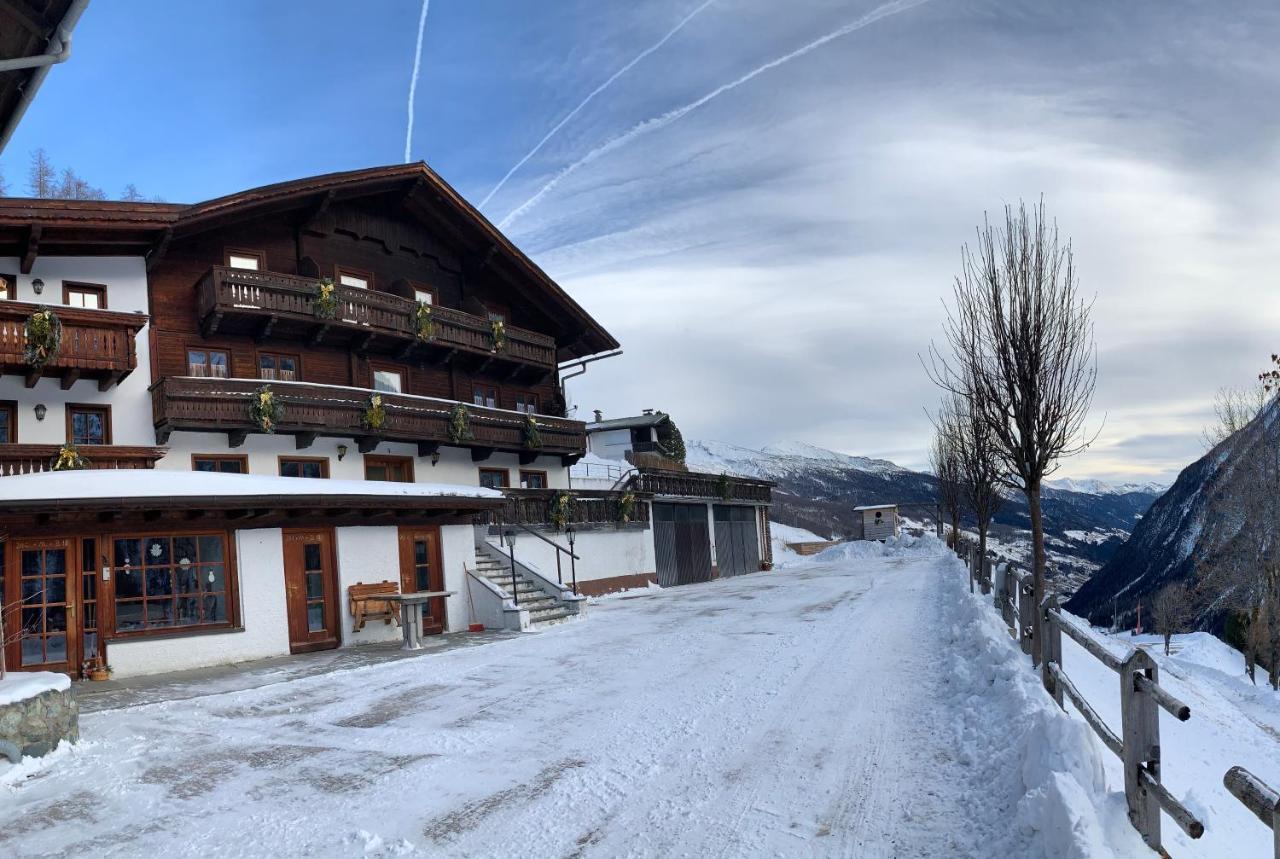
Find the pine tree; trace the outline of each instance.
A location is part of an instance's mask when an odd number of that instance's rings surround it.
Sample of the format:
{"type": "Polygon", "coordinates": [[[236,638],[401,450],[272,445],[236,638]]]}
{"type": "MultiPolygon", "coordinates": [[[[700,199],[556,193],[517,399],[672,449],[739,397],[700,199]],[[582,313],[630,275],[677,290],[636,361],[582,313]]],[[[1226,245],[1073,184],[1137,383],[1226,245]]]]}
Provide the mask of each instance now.
{"type": "Polygon", "coordinates": [[[682,434],[668,414],[666,421],[658,426],[658,442],[668,458],[681,464],[685,464],[686,456],[686,449],[682,434]]]}

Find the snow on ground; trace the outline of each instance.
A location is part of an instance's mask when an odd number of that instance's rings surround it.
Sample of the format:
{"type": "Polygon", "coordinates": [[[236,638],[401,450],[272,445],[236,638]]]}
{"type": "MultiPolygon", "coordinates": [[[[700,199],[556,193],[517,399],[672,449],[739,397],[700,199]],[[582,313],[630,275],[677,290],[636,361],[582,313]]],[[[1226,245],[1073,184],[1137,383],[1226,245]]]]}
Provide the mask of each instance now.
{"type": "Polygon", "coordinates": [[[45,764],[0,775],[0,855],[309,856],[474,855],[513,856],[1072,856],[1143,855],[1113,793],[1106,793],[1100,746],[1080,723],[1053,706],[986,604],[968,595],[960,563],[931,538],[891,544],[847,544],[794,568],[601,601],[585,620],[484,645],[292,679],[280,683],[92,713],[82,717],[82,743],[45,764]]]}
{"type": "Polygon", "coordinates": [[[67,675],[49,672],[8,672],[0,682],[0,706],[6,705],[32,698],[49,691],[62,691],[70,688],[70,681],[67,675]]]}
{"type": "Polygon", "coordinates": [[[805,529],[776,522],[771,522],[770,527],[773,563],[776,570],[805,562],[807,556],[802,556],[790,548],[788,544],[808,542],[824,542],[828,539],[805,529]]]}

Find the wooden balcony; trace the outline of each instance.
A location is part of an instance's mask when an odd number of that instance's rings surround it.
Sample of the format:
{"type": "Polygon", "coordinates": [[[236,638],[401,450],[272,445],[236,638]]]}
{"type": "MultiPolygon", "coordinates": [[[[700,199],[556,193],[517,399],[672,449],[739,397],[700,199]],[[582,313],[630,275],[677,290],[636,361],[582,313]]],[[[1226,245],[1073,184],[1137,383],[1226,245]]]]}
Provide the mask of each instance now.
{"type": "Polygon", "coordinates": [[[470,448],[473,461],[483,461],[496,451],[519,453],[521,463],[530,463],[539,455],[558,455],[570,465],[586,452],[585,423],[547,416],[537,416],[541,446],[528,450],[524,443],[525,415],[515,412],[469,405],[471,439],[455,444],[449,438],[449,423],[456,402],[401,394],[381,393],[386,413],[385,427],[376,433],[363,427],[362,421],[372,390],[295,382],[266,382],[256,379],[225,379],[170,376],[152,386],[153,412],[158,444],[164,444],[173,431],[227,432],[229,445],[237,448],[249,434],[262,432],[250,417],[251,402],[261,386],[268,384],[285,411],[275,433],[294,435],[297,449],[309,447],[318,436],[354,438],[362,452],[369,452],[381,441],[417,443],[419,455],[428,456],[443,445],[470,448]]]}
{"type": "Polygon", "coordinates": [[[62,324],[62,340],[57,355],[40,369],[32,368],[25,360],[26,337],[25,322],[41,306],[29,302],[0,301],[0,373],[24,376],[26,387],[31,388],[43,377],[59,378],[64,391],[81,378],[96,380],[100,390],[107,390],[129,375],[137,367],[136,336],[149,319],[141,314],[56,306],[52,307],[62,324]]]}
{"type": "Polygon", "coordinates": [[[729,475],[671,471],[643,468],[638,470],[633,486],[639,491],[661,497],[698,499],[703,500],[760,504],[772,504],[771,490],[774,485],[771,481],[757,480],[729,475]]]}
{"type": "MultiPolygon", "coordinates": [[[[166,449],[161,447],[100,445],[82,445],[79,449],[80,454],[89,461],[89,467],[96,469],[153,469],[157,461],[165,455],[166,449]]],[[[53,463],[61,450],[61,445],[27,444],[0,444],[0,476],[4,476],[51,471],[53,463]]]]}
{"type": "MultiPolygon", "coordinates": [[[[633,494],[634,503],[625,523],[623,519],[622,500],[625,492],[598,490],[576,490],[568,490],[572,498],[569,520],[575,528],[588,529],[609,526],[647,528],[650,520],[649,495],[633,494]]],[[[553,506],[562,490],[548,489],[508,489],[503,491],[505,498],[503,508],[485,513],[488,525],[515,524],[551,528],[553,506]]]]}
{"type": "Polygon", "coordinates": [[[507,325],[507,344],[500,350],[493,350],[490,320],[442,305],[433,307],[434,336],[427,342],[417,337],[417,302],[393,294],[339,285],[334,286],[339,308],[334,319],[318,319],[313,308],[318,286],[317,280],[282,274],[215,266],[197,284],[198,311],[204,336],[221,333],[250,335],[261,341],[269,337],[301,339],[315,344],[344,345],[361,354],[392,354],[402,359],[440,360],[460,354],[473,357],[470,369],[478,370],[490,364],[508,366],[514,374],[526,369],[532,379],[554,371],[557,363],[556,345],[553,337],[507,325]]]}

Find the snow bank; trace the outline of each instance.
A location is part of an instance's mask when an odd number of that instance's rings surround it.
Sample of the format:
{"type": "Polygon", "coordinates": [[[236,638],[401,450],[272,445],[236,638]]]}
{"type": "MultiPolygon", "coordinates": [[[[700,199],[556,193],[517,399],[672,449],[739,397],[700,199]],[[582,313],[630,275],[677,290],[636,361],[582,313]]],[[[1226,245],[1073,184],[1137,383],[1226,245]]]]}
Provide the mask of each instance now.
{"type": "Polygon", "coordinates": [[[1045,692],[1039,680],[985,597],[969,594],[961,561],[954,559],[954,575],[944,578],[942,599],[950,627],[950,644],[941,655],[949,664],[947,694],[951,700],[955,746],[968,764],[984,772],[996,802],[973,802],[974,829],[1007,833],[1005,843],[991,844],[990,855],[1033,855],[1067,859],[1073,857],[1141,856],[1151,854],[1128,822],[1123,793],[1108,790],[1103,748],[1086,725],[1060,710],[1045,692]],[[1000,808],[1017,808],[1013,819],[999,820],[1000,808]]]}
{"type": "Polygon", "coordinates": [[[946,550],[944,546],[932,533],[927,533],[922,536],[904,534],[881,543],[877,541],[853,541],[833,546],[811,557],[814,562],[831,563],[853,560],[888,557],[935,555],[946,550]]]}
{"type": "Polygon", "coordinates": [[[67,691],[70,687],[70,680],[67,675],[49,672],[11,672],[0,683],[0,706],[4,706],[34,697],[48,691],[67,691]]]}
{"type": "Polygon", "coordinates": [[[773,563],[774,568],[780,568],[789,567],[807,560],[806,556],[801,556],[789,547],[788,543],[817,542],[824,542],[829,539],[802,528],[771,522],[770,527],[773,563]]]}

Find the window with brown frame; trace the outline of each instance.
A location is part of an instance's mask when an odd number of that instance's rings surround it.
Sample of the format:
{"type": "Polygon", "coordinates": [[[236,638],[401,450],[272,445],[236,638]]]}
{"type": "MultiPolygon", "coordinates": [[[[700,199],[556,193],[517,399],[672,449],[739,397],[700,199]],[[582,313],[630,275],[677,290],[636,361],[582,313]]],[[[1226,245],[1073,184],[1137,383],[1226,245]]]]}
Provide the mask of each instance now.
{"type": "Polygon", "coordinates": [[[422,286],[414,284],[413,287],[415,301],[431,305],[436,304],[436,297],[435,290],[429,287],[422,286]]]}
{"type": "Polygon", "coordinates": [[[537,394],[525,392],[519,392],[515,394],[515,410],[521,412],[529,414],[534,414],[538,413],[539,407],[539,398],[537,394]]]}
{"type": "Polygon", "coordinates": [[[542,470],[522,470],[520,472],[520,488],[525,489],[544,489],[548,488],[548,475],[546,471],[542,470]]]}
{"type": "Polygon", "coordinates": [[[234,565],[228,553],[228,540],[225,532],[197,533],[188,534],[140,535],[112,536],[114,608],[114,630],[118,635],[201,627],[225,627],[233,624],[234,565]]]}
{"type": "Polygon", "coordinates": [[[278,461],[279,475],[286,477],[323,478],[329,478],[329,460],[324,457],[287,457],[281,456],[278,461]]]}
{"type": "Polygon", "coordinates": [[[491,488],[508,488],[510,485],[509,479],[510,477],[508,469],[479,468],[479,482],[481,486],[491,488]]]}
{"type": "Polygon", "coordinates": [[[473,386],[473,403],[478,406],[494,408],[498,407],[499,402],[497,389],[491,386],[481,385],[478,384],[473,386]]]}
{"type": "MultiPolygon", "coordinates": [[[[0,401],[0,444],[16,443],[18,439],[17,428],[17,401],[0,401]]],[[[3,603],[3,594],[0,592],[0,603],[3,603]]]]}
{"type": "Polygon", "coordinates": [[[111,445],[111,421],[110,406],[104,406],[77,404],[66,404],[66,439],[74,445],[111,445]]]}
{"type": "Polygon", "coordinates": [[[365,480],[411,483],[414,482],[413,459],[406,456],[364,455],[365,480]]]}
{"type": "Polygon", "coordinates": [[[10,273],[0,273],[0,300],[7,300],[16,298],[17,276],[10,273]]]}
{"type": "Polygon", "coordinates": [[[245,474],[249,472],[247,455],[217,454],[192,454],[192,467],[194,471],[241,474],[245,474]]]}
{"type": "Polygon", "coordinates": [[[63,302],[66,306],[93,309],[107,309],[107,289],[105,285],[63,281],[63,302]]]}
{"type": "Polygon", "coordinates": [[[266,269],[265,254],[260,251],[241,249],[229,249],[225,252],[225,265],[232,268],[257,271],[262,271],[266,269]]]}
{"type": "Polygon", "coordinates": [[[403,393],[405,389],[405,373],[404,368],[395,365],[377,364],[371,363],[372,388],[376,391],[395,393],[403,393]]]}
{"type": "Polygon", "coordinates": [[[204,349],[188,349],[188,375],[197,377],[216,378],[227,378],[230,374],[229,354],[225,351],[204,349]]]}
{"type": "Polygon", "coordinates": [[[300,367],[300,362],[297,355],[277,353],[259,353],[258,359],[259,371],[259,378],[263,379],[288,382],[301,380],[300,367]]]}
{"type": "Polygon", "coordinates": [[[373,275],[369,272],[342,266],[335,266],[335,279],[338,284],[350,287],[369,289],[373,289],[373,275]]]}

